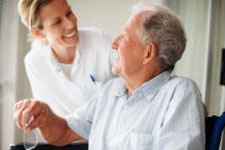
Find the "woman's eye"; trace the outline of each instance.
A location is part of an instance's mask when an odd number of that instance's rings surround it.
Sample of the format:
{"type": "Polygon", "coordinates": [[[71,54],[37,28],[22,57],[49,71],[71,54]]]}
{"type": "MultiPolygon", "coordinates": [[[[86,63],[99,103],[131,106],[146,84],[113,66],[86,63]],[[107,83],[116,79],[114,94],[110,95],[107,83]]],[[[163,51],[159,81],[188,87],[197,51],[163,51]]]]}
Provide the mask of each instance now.
{"type": "Polygon", "coordinates": [[[67,17],[71,15],[72,13],[72,11],[70,11],[66,13],[66,15],[67,17]]]}
{"type": "Polygon", "coordinates": [[[62,21],[59,20],[55,21],[53,24],[52,22],[52,26],[54,26],[60,24],[60,22],[62,21]]]}

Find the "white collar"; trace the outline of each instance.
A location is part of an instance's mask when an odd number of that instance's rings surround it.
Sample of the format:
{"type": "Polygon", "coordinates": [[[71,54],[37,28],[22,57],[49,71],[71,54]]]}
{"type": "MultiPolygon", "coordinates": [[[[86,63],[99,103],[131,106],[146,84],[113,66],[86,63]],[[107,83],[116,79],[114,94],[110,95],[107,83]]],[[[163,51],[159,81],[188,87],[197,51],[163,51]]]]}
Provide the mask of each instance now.
{"type": "MultiPolygon", "coordinates": [[[[46,46],[48,47],[48,59],[50,59],[50,63],[55,70],[57,72],[61,72],[61,66],[56,57],[53,51],[50,46],[46,46]]],[[[80,64],[80,57],[81,59],[79,44],[78,44],[77,48],[75,50],[75,58],[73,64],[73,66],[76,66],[73,68],[76,68],[76,70],[79,68],[80,64]]]]}

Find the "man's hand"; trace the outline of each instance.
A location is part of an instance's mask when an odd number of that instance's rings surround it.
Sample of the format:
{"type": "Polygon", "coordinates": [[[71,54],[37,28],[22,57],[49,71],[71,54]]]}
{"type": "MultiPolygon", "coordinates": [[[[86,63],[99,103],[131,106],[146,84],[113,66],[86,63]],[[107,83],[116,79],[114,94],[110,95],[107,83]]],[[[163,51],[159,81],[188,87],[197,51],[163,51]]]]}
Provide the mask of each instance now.
{"type": "Polygon", "coordinates": [[[59,145],[63,145],[68,144],[75,140],[79,140],[82,139],[82,138],[71,130],[68,126],[65,120],[62,118],[53,113],[48,105],[42,102],[34,100],[30,100],[26,99],[26,100],[19,101],[15,106],[14,119],[16,124],[20,129],[24,129],[28,131],[30,131],[36,128],[39,128],[43,136],[50,144],[59,145]]]}
{"type": "Polygon", "coordinates": [[[50,119],[48,118],[52,118],[56,117],[51,110],[48,105],[39,101],[34,100],[30,100],[26,99],[27,100],[18,101],[20,102],[16,103],[15,108],[14,119],[17,126],[19,128],[25,129],[29,131],[35,128],[42,127],[43,127],[50,123],[50,119]]]}

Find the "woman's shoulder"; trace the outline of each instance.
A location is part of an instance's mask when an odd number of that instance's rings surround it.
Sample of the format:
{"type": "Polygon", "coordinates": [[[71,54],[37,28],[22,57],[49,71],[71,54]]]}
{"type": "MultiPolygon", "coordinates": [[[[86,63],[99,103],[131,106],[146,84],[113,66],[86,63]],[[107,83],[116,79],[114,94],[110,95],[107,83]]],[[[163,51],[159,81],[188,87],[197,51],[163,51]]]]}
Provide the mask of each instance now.
{"type": "Polygon", "coordinates": [[[34,44],[33,42],[30,50],[26,55],[24,59],[24,63],[27,64],[38,64],[43,63],[48,54],[49,48],[48,46],[38,43],[34,42],[34,44]]]}

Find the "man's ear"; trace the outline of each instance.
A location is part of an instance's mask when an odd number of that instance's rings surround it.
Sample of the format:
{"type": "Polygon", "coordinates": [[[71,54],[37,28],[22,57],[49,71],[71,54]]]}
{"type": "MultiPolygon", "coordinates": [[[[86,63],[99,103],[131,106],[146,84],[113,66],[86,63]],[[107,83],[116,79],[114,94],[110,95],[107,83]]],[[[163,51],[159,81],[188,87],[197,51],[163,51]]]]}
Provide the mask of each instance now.
{"type": "Polygon", "coordinates": [[[30,31],[32,36],[35,38],[45,38],[45,36],[40,30],[32,28],[30,31]]]}
{"type": "Polygon", "coordinates": [[[144,56],[144,60],[143,64],[147,64],[153,60],[153,59],[157,57],[157,52],[156,45],[152,42],[150,42],[146,47],[144,56]]]}

